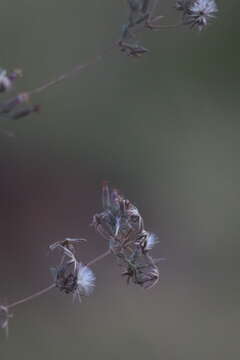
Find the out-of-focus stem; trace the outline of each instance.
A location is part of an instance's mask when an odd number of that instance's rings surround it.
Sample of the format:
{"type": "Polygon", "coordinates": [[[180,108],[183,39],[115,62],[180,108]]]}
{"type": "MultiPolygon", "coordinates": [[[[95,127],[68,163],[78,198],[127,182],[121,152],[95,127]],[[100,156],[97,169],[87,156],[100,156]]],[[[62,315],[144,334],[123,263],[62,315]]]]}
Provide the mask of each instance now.
{"type": "Polygon", "coordinates": [[[7,306],[8,309],[13,308],[19,305],[32,300],[48,292],[54,288],[55,288],[55,284],[52,284],[46,288],[43,289],[35,293],[34,294],[22,299],[15,302],[7,306]]]}

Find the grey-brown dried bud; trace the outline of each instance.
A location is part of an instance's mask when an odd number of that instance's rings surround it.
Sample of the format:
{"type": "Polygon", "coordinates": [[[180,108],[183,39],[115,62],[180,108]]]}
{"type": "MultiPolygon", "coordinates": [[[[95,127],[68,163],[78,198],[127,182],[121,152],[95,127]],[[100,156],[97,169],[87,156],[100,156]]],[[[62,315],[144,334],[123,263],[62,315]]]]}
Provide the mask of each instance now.
{"type": "Polygon", "coordinates": [[[54,276],[55,283],[57,288],[67,294],[76,292],[77,286],[77,274],[72,272],[66,265],[56,268],[52,268],[51,270],[54,276]]]}
{"type": "Polygon", "coordinates": [[[25,92],[19,94],[13,98],[9,100],[5,103],[0,106],[0,113],[9,113],[13,110],[19,105],[25,103],[29,101],[29,94],[25,92]]]}
{"type": "Polygon", "coordinates": [[[40,105],[31,105],[33,106],[26,107],[18,111],[14,112],[11,116],[12,119],[17,120],[24,117],[28,116],[33,113],[41,111],[40,110],[40,105]]]}

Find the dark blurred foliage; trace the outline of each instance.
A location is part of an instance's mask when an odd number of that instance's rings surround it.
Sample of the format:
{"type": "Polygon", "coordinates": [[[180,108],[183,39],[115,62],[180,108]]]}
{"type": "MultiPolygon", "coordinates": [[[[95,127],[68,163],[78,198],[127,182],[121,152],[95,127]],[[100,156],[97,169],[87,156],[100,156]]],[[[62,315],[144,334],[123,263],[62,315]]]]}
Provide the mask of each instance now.
{"type": "MultiPolygon", "coordinates": [[[[81,246],[82,261],[87,261],[105,250],[107,244],[89,227],[93,214],[101,210],[101,180],[107,180],[122,191],[139,209],[144,218],[146,227],[159,235],[160,241],[157,252],[168,260],[160,265],[160,281],[157,287],[149,291],[126,285],[115,263],[110,258],[94,267],[97,278],[97,288],[91,297],[85,299],[81,305],[72,303],[72,298],[54,291],[32,302],[14,309],[14,317],[10,323],[10,339],[5,342],[4,333],[0,333],[0,348],[1,360],[20,359],[67,359],[73,358],[96,359],[181,359],[188,360],[237,359],[240,350],[238,337],[240,292],[239,287],[239,185],[240,181],[239,160],[239,10],[239,0],[219,1],[220,12],[216,20],[202,33],[183,28],[137,35],[151,52],[140,59],[130,59],[117,50],[103,62],[82,73],[75,79],[70,80],[35,97],[35,102],[42,104],[42,112],[17,122],[1,120],[1,128],[15,132],[17,138],[8,138],[0,133],[0,209],[1,213],[0,292],[1,299],[11,301],[28,295],[49,284],[51,280],[49,269],[55,259],[47,255],[47,245],[68,236],[88,238],[88,243],[81,246]]],[[[21,67],[25,77],[17,83],[20,90],[30,89],[100,52],[119,36],[122,23],[126,20],[127,13],[124,1],[59,1],[2,0],[0,14],[1,66],[10,69],[21,67]]],[[[176,13],[167,0],[162,2],[161,11],[165,16],[163,23],[176,22],[176,13]]]]}

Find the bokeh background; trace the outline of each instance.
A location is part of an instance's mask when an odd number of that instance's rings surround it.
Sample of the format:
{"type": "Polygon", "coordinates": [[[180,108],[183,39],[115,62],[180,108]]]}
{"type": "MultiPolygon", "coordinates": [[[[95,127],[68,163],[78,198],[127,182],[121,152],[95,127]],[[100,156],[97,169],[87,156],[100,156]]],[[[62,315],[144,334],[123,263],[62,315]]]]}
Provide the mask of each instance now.
{"type": "MultiPolygon", "coordinates": [[[[108,180],[137,205],[143,215],[147,229],[159,234],[160,244],[155,251],[156,256],[164,256],[168,260],[160,264],[160,284],[149,292],[133,286],[127,287],[114,261],[110,258],[94,267],[97,278],[97,286],[93,295],[80,304],[72,304],[72,298],[54,291],[14,310],[14,317],[10,323],[10,339],[5,341],[4,332],[0,333],[0,360],[21,359],[123,359],[212,360],[235,359],[239,357],[240,294],[239,279],[240,262],[239,185],[240,181],[239,158],[239,79],[240,48],[239,43],[239,0],[219,1],[220,12],[215,22],[201,34],[184,28],[138,34],[142,44],[152,51],[148,55],[136,60],[125,56],[116,50],[101,63],[86,70],[77,77],[34,97],[34,102],[42,104],[42,113],[16,122],[1,120],[1,128],[16,133],[14,139],[0,134],[0,232],[1,236],[0,259],[0,296],[2,301],[11,301],[28,295],[52,282],[49,267],[54,265],[55,258],[47,255],[48,245],[67,236],[88,238],[88,242],[80,248],[82,261],[87,261],[104,251],[107,245],[89,225],[93,214],[101,210],[101,181],[108,180]]],[[[18,90],[31,89],[99,53],[118,37],[121,26],[127,19],[126,1],[30,0],[1,0],[0,20],[1,66],[9,69],[21,67],[25,77],[17,82],[18,90]]],[[[165,15],[164,23],[173,23],[177,20],[172,1],[161,1],[160,13],[165,15]]]]}

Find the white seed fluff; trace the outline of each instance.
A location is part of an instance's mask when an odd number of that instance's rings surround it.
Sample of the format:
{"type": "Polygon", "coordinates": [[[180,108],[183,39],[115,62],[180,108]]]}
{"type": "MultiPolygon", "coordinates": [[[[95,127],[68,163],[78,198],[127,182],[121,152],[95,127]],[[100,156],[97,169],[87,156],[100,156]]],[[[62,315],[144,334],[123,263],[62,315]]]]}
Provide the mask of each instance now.
{"type": "Polygon", "coordinates": [[[92,270],[88,267],[80,263],[78,264],[78,268],[77,281],[78,289],[81,295],[90,295],[93,290],[95,286],[95,282],[96,278],[92,270]]]}
{"type": "Polygon", "coordinates": [[[151,250],[156,244],[159,241],[157,241],[158,239],[156,235],[152,233],[149,233],[148,237],[147,235],[146,245],[145,249],[147,250],[151,250]]]}

